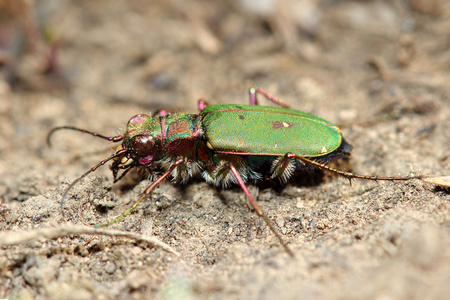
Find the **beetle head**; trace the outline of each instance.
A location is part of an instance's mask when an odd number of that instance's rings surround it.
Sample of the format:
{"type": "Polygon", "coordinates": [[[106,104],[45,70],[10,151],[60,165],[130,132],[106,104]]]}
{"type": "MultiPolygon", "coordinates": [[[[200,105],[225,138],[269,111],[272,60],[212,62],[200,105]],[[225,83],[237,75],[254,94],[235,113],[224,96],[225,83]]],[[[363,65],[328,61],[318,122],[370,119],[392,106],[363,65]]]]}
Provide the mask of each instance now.
{"type": "Polygon", "coordinates": [[[115,180],[119,169],[123,169],[127,170],[139,166],[150,167],[157,157],[160,152],[161,123],[159,118],[152,118],[142,113],[131,118],[128,123],[122,144],[117,147],[116,152],[117,155],[111,167],[115,180]]]}

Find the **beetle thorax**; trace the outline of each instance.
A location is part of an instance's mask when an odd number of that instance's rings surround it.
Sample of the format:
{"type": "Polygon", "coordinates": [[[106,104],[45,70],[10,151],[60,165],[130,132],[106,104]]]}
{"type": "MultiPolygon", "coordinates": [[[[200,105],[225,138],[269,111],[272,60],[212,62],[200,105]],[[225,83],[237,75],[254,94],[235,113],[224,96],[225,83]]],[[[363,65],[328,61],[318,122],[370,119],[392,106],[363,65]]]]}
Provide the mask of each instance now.
{"type": "Polygon", "coordinates": [[[189,160],[195,160],[195,149],[198,147],[203,135],[201,127],[197,115],[191,115],[182,113],[180,114],[172,114],[165,117],[161,117],[161,123],[163,134],[162,149],[166,154],[167,156],[176,158],[183,157],[189,160]]]}

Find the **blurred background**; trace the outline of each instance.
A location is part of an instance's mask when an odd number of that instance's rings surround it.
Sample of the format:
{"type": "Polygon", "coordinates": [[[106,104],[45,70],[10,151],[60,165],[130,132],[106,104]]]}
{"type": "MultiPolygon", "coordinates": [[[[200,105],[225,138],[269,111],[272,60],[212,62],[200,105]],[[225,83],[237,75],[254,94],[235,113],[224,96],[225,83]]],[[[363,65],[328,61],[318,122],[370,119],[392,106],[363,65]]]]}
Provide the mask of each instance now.
{"type": "MultiPolygon", "coordinates": [[[[104,141],[74,132],[57,132],[50,150],[45,143],[46,135],[54,126],[71,125],[109,135],[118,135],[132,115],[164,109],[197,113],[197,99],[204,98],[211,103],[248,103],[248,89],[256,84],[297,109],[313,113],[340,125],[354,150],[348,167],[358,173],[387,175],[414,172],[445,176],[450,166],[450,3],[445,0],[289,0],[171,1],[0,0],[0,181],[1,209],[12,210],[0,216],[1,230],[22,230],[40,226],[52,226],[60,222],[59,197],[70,182],[107,156],[112,146],[104,141]]],[[[226,200],[216,198],[218,191],[201,182],[188,184],[183,206],[174,200],[158,213],[154,234],[183,253],[184,261],[170,264],[170,255],[157,252],[147,253],[138,245],[120,245],[122,253],[115,255],[73,240],[72,253],[55,240],[56,253],[36,252],[41,245],[0,248],[0,258],[2,263],[0,299],[16,294],[24,299],[39,298],[69,299],[80,286],[84,299],[121,297],[180,299],[264,299],[274,295],[295,300],[301,294],[310,299],[444,299],[444,283],[448,282],[449,272],[448,192],[435,193],[423,186],[394,187],[388,191],[375,185],[377,193],[366,195],[370,209],[344,209],[339,199],[365,189],[362,183],[350,188],[346,182],[338,180],[318,187],[287,186],[281,194],[268,190],[263,206],[302,258],[291,264],[278,248],[263,224],[247,209],[240,189],[224,190],[226,200]],[[416,196],[415,205],[387,207],[380,203],[401,197],[416,196]],[[24,267],[24,261],[37,255],[39,262],[47,266],[47,273],[36,263],[24,267]],[[191,206],[202,211],[202,223],[196,223],[191,206]],[[77,243],[85,245],[87,255],[73,254],[77,243]],[[184,215],[182,226],[174,221],[179,215],[180,205],[184,215]],[[108,273],[106,266],[114,263],[120,271],[108,273]],[[121,269],[115,260],[118,256],[127,258],[121,269]],[[407,248],[398,248],[401,243],[387,241],[406,239],[407,248]],[[97,269],[85,262],[85,257],[99,264],[97,269]],[[166,233],[172,225],[183,233],[166,233]],[[74,268],[63,267],[63,260],[70,260],[74,268]],[[425,238],[431,248],[419,248],[425,238]],[[412,214],[405,218],[402,208],[412,214]],[[398,280],[390,278],[395,269],[398,280]],[[392,216],[383,220],[389,209],[392,216]]],[[[121,199],[111,190],[110,171],[106,167],[98,170],[101,184],[91,184],[90,189],[106,184],[109,197],[121,199]]],[[[179,196],[179,187],[167,184],[163,186],[179,196]]],[[[83,194],[83,182],[79,190],[83,199],[102,198],[83,194]]],[[[77,215],[80,201],[69,205],[77,215]]],[[[351,205],[359,206],[363,200],[350,198],[351,205]]],[[[146,184],[128,197],[133,200],[146,184]]],[[[261,97],[260,103],[271,105],[261,97]]]]}

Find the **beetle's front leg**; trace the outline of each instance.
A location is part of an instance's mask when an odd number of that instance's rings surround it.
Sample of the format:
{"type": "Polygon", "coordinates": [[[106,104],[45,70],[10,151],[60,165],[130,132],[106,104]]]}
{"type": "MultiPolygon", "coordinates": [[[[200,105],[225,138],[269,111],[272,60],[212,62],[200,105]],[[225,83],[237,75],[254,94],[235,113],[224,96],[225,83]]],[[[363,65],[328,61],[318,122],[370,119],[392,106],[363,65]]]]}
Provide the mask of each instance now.
{"type": "Polygon", "coordinates": [[[132,210],[136,208],[142,200],[150,196],[155,188],[169,176],[177,167],[178,166],[184,162],[184,160],[183,159],[179,159],[174,163],[172,164],[166,172],[148,186],[144,191],[139,198],[133,205],[120,215],[113,220],[107,223],[101,224],[97,224],[96,227],[101,227],[108,226],[115,223],[119,221],[124,217],[129,214],[132,210]]]}
{"type": "Polygon", "coordinates": [[[164,109],[160,109],[156,110],[153,114],[152,117],[162,117],[167,116],[168,112],[164,109]]]}
{"type": "Polygon", "coordinates": [[[202,98],[198,100],[198,107],[200,111],[201,111],[207,107],[209,105],[207,101],[202,98]]]}

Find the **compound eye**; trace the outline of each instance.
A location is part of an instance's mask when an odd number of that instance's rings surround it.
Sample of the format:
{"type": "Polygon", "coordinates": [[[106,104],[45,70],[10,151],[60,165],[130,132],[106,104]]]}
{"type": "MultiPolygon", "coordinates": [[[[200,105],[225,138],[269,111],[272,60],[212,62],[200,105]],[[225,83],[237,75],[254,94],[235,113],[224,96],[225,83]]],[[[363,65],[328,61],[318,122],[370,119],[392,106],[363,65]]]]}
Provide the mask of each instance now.
{"type": "Polygon", "coordinates": [[[130,143],[133,151],[139,156],[142,157],[146,156],[151,153],[153,149],[155,144],[155,140],[153,136],[149,135],[139,135],[132,138],[130,143]]]}

